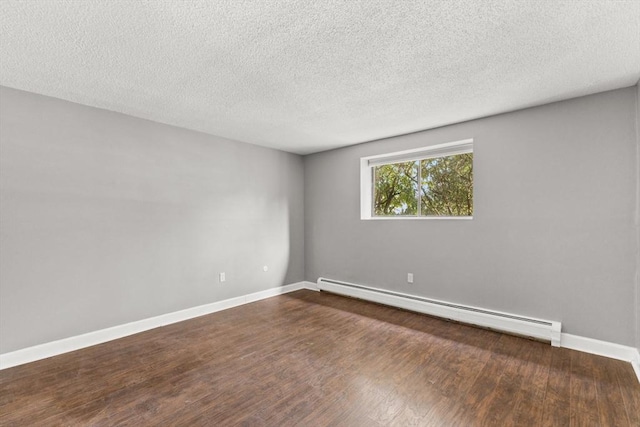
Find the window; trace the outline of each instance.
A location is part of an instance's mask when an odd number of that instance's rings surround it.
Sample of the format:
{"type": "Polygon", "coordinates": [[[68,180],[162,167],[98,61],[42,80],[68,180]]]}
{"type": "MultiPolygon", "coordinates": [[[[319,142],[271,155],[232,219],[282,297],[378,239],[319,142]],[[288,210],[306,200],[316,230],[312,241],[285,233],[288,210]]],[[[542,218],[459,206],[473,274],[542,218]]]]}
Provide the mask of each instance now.
{"type": "Polygon", "coordinates": [[[473,139],[376,156],[361,158],[361,219],[398,218],[471,218],[473,214],[473,139]]]}

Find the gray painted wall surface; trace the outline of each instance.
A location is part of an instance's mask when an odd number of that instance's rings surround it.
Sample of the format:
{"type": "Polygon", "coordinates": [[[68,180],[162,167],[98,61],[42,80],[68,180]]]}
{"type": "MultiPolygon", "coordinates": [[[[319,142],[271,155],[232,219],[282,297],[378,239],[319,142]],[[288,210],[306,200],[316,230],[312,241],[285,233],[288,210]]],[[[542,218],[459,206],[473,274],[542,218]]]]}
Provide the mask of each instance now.
{"type": "Polygon", "coordinates": [[[640,347],[640,283],[635,275],[640,266],[636,187],[640,138],[635,128],[639,113],[640,89],[634,87],[305,157],[296,156],[24,92],[0,87],[0,353],[286,284],[325,276],[473,305],[563,321],[564,332],[640,347]],[[471,221],[361,221],[359,217],[359,157],[463,139],[475,138],[475,218],[471,221]],[[415,273],[415,284],[406,285],[406,272],[415,273]],[[227,283],[218,283],[218,272],[226,271],[227,283]]]}
{"type": "Polygon", "coordinates": [[[29,93],[0,88],[0,354],[46,342],[303,280],[304,260],[303,161],[300,156],[236,142],[29,93]],[[218,272],[226,271],[227,283],[218,283],[218,272]]]}
{"type": "Polygon", "coordinates": [[[563,322],[563,332],[629,345],[635,345],[635,302],[636,230],[635,226],[636,160],[635,101],[637,88],[627,88],[404,136],[321,153],[305,157],[305,279],[313,281],[322,276],[450,301],[563,322]],[[475,139],[474,170],[474,220],[360,220],[359,157],[465,139],[475,139]],[[415,284],[406,284],[407,271],[415,274],[415,284]]]}
{"type": "Polygon", "coordinates": [[[637,143],[636,152],[636,207],[636,348],[640,350],[640,81],[636,86],[636,139],[637,143]]]}

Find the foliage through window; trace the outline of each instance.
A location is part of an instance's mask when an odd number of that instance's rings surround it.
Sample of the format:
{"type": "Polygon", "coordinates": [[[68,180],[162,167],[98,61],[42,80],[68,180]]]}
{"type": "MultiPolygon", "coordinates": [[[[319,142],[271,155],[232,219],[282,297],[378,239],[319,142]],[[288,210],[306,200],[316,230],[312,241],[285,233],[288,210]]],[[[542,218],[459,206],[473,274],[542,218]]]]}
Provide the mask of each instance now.
{"type": "Polygon", "coordinates": [[[459,143],[444,144],[435,148],[426,148],[416,153],[396,153],[386,156],[388,157],[364,159],[363,167],[369,167],[371,188],[362,191],[370,191],[370,216],[363,215],[363,218],[369,217],[471,217],[473,213],[473,155],[471,142],[463,141],[459,143]]]}

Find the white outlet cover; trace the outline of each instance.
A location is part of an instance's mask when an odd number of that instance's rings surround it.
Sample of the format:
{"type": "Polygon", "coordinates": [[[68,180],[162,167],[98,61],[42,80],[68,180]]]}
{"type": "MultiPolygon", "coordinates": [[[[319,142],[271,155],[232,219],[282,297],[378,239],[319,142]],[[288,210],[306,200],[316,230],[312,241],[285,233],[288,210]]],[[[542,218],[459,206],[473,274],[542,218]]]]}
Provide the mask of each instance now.
{"type": "Polygon", "coordinates": [[[413,273],[408,273],[407,276],[407,282],[409,283],[413,283],[414,280],[413,273]]]}
{"type": "Polygon", "coordinates": [[[266,266],[263,266],[263,271],[266,272],[268,271],[268,266],[264,265],[266,266]]]}
{"type": "Polygon", "coordinates": [[[219,274],[219,281],[221,282],[225,282],[226,280],[226,276],[224,272],[223,272],[219,274]]]}

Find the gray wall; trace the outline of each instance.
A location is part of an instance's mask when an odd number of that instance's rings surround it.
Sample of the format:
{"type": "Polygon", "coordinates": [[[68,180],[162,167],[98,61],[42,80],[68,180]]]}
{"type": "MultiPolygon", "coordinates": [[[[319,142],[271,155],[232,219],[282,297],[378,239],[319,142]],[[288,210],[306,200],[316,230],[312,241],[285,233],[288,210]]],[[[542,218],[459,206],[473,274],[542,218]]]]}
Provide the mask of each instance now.
{"type": "Polygon", "coordinates": [[[7,88],[0,88],[0,354],[13,350],[303,280],[304,259],[303,188],[303,161],[300,156],[227,140],[135,118],[7,88]],[[218,283],[218,272],[226,271],[227,283],[218,283]]]}
{"type": "Polygon", "coordinates": [[[450,301],[563,322],[563,332],[635,346],[635,312],[636,236],[635,215],[637,174],[635,116],[636,88],[632,87],[418,133],[316,154],[305,157],[305,277],[312,282],[321,276],[450,301]],[[359,220],[359,157],[459,140],[474,137],[475,211],[473,220],[359,220]],[[406,284],[407,271],[415,274],[415,284],[406,284]]]}
{"type": "Polygon", "coordinates": [[[7,88],[0,88],[0,353],[286,284],[325,276],[473,305],[563,321],[565,332],[640,347],[640,272],[637,184],[640,137],[636,130],[640,89],[634,87],[305,157],[300,157],[7,88]],[[471,221],[361,221],[359,217],[359,157],[469,138],[475,138],[475,218],[471,221]],[[406,272],[415,273],[415,284],[406,285],[406,272]],[[220,284],[216,275],[225,270],[228,282],[220,284]]]}
{"type": "Polygon", "coordinates": [[[636,212],[636,287],[636,348],[640,350],[640,81],[636,86],[636,136],[637,140],[636,157],[636,212]]]}

